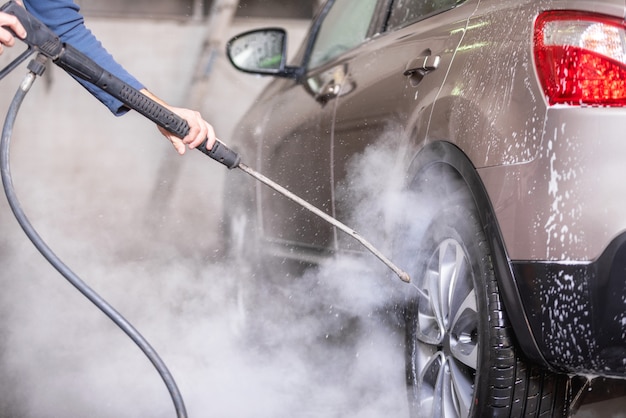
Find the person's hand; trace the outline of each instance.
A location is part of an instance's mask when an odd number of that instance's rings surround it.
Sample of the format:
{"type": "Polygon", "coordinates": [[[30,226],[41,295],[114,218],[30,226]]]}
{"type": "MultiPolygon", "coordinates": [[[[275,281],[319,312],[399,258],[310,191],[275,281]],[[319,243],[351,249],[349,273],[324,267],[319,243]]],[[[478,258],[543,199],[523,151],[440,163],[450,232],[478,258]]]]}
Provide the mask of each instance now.
{"type": "Polygon", "coordinates": [[[155,101],[182,118],[188,123],[189,128],[189,132],[185,138],[180,138],[161,127],[157,125],[160,132],[169,140],[180,155],[184,154],[187,146],[191,149],[198,147],[206,138],[206,149],[210,151],[217,139],[213,128],[208,122],[204,120],[199,112],[184,108],[179,108],[170,106],[162,100],[146,89],[142,89],[141,93],[155,101]]]}
{"type": "Polygon", "coordinates": [[[213,128],[208,122],[204,120],[199,112],[188,109],[167,106],[169,110],[186,120],[190,128],[187,136],[182,139],[162,128],[158,127],[160,132],[170,141],[176,150],[181,155],[185,153],[186,146],[193,149],[201,145],[204,140],[207,139],[206,147],[207,151],[211,149],[216,140],[216,136],[213,128]]]}
{"type": "Polygon", "coordinates": [[[18,37],[22,39],[26,37],[26,32],[24,28],[18,19],[14,16],[8,13],[0,12],[0,54],[2,54],[4,50],[4,46],[10,47],[14,45],[15,39],[12,33],[5,28],[10,28],[18,37]]]}

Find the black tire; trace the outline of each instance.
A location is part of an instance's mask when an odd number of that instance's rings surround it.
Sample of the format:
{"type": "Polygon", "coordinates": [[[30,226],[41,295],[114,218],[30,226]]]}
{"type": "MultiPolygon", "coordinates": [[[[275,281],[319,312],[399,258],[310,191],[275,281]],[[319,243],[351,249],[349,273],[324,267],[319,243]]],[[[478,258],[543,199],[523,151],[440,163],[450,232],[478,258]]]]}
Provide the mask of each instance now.
{"type": "MultiPolygon", "coordinates": [[[[438,198],[423,200],[436,204],[430,223],[423,236],[419,249],[413,252],[415,270],[412,275],[416,292],[406,305],[406,370],[409,406],[411,417],[566,417],[569,397],[569,379],[526,362],[516,346],[514,334],[504,309],[492,263],[491,251],[474,205],[466,189],[457,181],[456,186],[446,190],[438,190],[438,198]]],[[[438,176],[438,187],[446,183],[438,176]]]]}

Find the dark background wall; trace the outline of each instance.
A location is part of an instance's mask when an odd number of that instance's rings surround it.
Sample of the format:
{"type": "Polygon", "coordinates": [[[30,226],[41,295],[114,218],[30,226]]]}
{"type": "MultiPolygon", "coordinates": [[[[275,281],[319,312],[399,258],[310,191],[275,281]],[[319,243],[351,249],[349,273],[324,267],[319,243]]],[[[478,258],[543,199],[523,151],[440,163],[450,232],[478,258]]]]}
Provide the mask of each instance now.
{"type": "MultiPolygon", "coordinates": [[[[105,1],[99,0],[76,0],[85,14],[97,16],[127,17],[168,18],[174,17],[183,18],[200,17],[205,16],[209,13],[213,0],[109,0],[105,1]]],[[[240,0],[236,16],[241,17],[260,17],[265,18],[272,17],[281,18],[310,19],[320,1],[316,0],[240,0]]]]}
{"type": "Polygon", "coordinates": [[[240,0],[238,10],[236,15],[242,17],[266,17],[289,18],[297,18],[308,19],[312,18],[317,1],[313,0],[240,0]]]}

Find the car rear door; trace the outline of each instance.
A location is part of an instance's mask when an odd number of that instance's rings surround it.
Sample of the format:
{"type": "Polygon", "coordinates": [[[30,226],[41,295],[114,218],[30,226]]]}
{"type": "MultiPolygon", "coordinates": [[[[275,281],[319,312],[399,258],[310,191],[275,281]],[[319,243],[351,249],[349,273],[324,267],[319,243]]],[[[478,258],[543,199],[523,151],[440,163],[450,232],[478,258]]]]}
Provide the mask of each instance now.
{"type": "MultiPolygon", "coordinates": [[[[384,142],[387,150],[396,154],[396,164],[402,164],[407,155],[407,142],[419,143],[425,139],[432,107],[445,80],[448,68],[463,37],[468,19],[475,10],[477,1],[451,0],[421,1],[395,0],[390,4],[390,13],[382,34],[363,44],[340,63],[345,72],[344,91],[337,99],[332,142],[332,149],[335,204],[334,211],[339,220],[348,221],[347,217],[355,210],[349,184],[346,179],[348,164],[353,157],[362,153],[370,145],[384,142]]],[[[377,213],[357,208],[368,217],[363,223],[381,223],[377,213]]],[[[339,234],[340,247],[355,245],[347,236],[339,234]]],[[[395,168],[371,166],[370,170],[384,170],[378,173],[378,179],[395,168]]]]}

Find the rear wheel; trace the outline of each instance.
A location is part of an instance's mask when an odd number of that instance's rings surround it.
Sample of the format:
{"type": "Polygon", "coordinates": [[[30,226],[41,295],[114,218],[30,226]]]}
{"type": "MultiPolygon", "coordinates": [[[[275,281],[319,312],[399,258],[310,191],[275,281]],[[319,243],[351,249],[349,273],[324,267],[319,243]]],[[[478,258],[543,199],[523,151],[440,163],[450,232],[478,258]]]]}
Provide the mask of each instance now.
{"type": "Polygon", "coordinates": [[[407,353],[406,357],[408,393],[412,417],[476,417],[499,416],[514,417],[567,416],[568,379],[527,363],[516,349],[513,334],[501,301],[488,244],[474,207],[467,194],[456,191],[453,198],[437,199],[439,204],[432,221],[424,236],[420,249],[414,253],[416,268],[412,275],[416,292],[407,305],[406,319],[407,353]]]}

